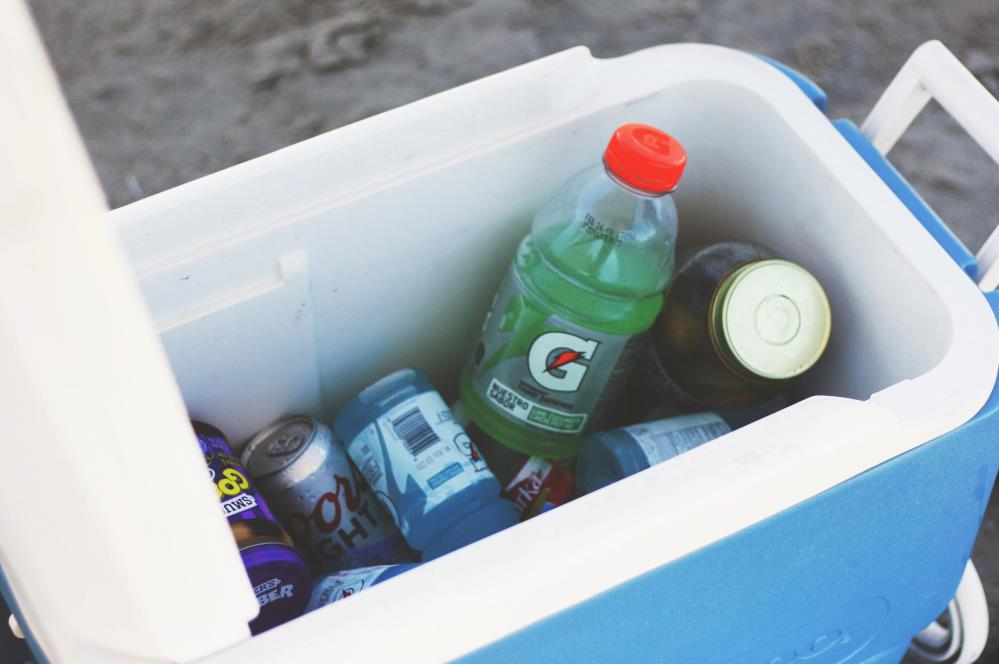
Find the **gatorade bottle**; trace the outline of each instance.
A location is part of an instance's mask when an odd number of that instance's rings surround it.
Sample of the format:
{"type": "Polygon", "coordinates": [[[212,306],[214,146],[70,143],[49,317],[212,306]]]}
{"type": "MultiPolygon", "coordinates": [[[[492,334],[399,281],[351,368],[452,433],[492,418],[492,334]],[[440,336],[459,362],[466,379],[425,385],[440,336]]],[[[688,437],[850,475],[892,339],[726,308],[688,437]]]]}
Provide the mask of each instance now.
{"type": "Polygon", "coordinates": [[[576,461],[578,495],[584,495],[672,458],[772,413],[786,405],[784,398],[777,398],[762,404],[718,410],[674,417],[593,434],[586,438],[576,461]]]}
{"type": "Polygon", "coordinates": [[[629,124],[617,128],[604,153],[603,162],[572,177],[555,197],[535,214],[531,232],[521,243],[484,324],[480,340],[461,377],[460,394],[469,418],[490,437],[524,454],[552,459],[574,458],[585,433],[600,429],[635,363],[649,329],[662,307],[662,293],[674,274],[677,213],[671,192],[676,188],[686,162],[685,149],[674,139],[651,125],[629,124]]]}
{"type": "Polygon", "coordinates": [[[335,432],[345,441],[347,452],[365,479],[388,510],[411,547],[421,552],[425,562],[516,524],[520,517],[513,504],[500,497],[500,485],[462,427],[423,373],[413,369],[404,369],[385,377],[365,389],[344,408],[336,419],[335,432]]]}

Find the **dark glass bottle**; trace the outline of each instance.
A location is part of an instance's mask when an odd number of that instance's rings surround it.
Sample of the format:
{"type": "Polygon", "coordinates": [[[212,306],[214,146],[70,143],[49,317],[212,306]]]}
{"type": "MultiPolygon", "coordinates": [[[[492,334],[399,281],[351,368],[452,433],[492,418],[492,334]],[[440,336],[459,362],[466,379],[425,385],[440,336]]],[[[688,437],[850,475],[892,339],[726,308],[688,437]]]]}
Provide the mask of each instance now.
{"type": "Polygon", "coordinates": [[[828,342],[831,318],[828,301],[820,284],[811,274],[797,264],[774,257],[774,252],[760,245],[738,242],[713,244],[696,252],[684,263],[664,301],[664,307],[651,332],[651,342],[637,377],[643,396],[651,403],[672,403],[685,410],[745,405],[764,401],[781,392],[792,379],[808,370],[820,357],[828,342]]]}

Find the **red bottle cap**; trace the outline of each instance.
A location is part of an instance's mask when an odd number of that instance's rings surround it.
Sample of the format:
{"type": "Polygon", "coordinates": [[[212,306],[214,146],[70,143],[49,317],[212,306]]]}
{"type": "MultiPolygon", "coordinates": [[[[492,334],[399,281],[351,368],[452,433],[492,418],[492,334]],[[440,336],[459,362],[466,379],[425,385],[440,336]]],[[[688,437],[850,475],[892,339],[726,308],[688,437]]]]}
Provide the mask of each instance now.
{"type": "Polygon", "coordinates": [[[619,126],[611,138],[604,154],[604,165],[616,178],[627,185],[643,192],[655,194],[665,194],[676,188],[686,163],[686,153],[682,145],[667,133],[648,125],[631,123],[619,126]]]}

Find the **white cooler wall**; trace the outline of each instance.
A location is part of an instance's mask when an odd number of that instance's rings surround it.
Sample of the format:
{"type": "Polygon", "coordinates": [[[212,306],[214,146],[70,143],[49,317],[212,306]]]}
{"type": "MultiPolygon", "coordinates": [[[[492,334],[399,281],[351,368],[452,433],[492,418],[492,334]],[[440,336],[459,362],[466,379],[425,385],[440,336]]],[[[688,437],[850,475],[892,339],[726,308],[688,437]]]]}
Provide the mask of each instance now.
{"type": "MultiPolygon", "coordinates": [[[[848,188],[772,106],[750,87],[725,79],[688,81],[681,75],[663,73],[659,88],[629,90],[629,98],[609,103],[592,92],[605,64],[574,50],[546,60],[549,70],[565,69],[559,85],[570,92],[560,106],[545,106],[552,93],[506,97],[506,114],[479,100],[461,106],[463,87],[446,107],[439,96],[315,139],[119,211],[120,228],[139,265],[142,282],[191,412],[220,425],[239,445],[270,420],[290,411],[305,411],[331,420],[337,409],[364,385],[401,366],[423,367],[442,391],[453,395],[456,380],[499,279],[534,212],[572,174],[597,160],[614,127],[625,121],[647,121],[675,134],[687,148],[691,160],[678,193],[681,247],[724,239],[755,240],[810,268],[825,285],[833,307],[833,336],[826,356],[803,384],[801,392],[865,399],[880,389],[928,371],[947,353],[951,319],[931,283],[903,257],[848,188]],[[483,134],[453,135],[453,114],[480,128],[483,134]],[[293,254],[301,270],[289,282],[277,265],[293,254]]],[[[543,70],[536,85],[553,84],[543,70]]],[[[855,168],[867,168],[851,150],[855,168]]],[[[803,112],[822,117],[809,104],[803,112]]]]}

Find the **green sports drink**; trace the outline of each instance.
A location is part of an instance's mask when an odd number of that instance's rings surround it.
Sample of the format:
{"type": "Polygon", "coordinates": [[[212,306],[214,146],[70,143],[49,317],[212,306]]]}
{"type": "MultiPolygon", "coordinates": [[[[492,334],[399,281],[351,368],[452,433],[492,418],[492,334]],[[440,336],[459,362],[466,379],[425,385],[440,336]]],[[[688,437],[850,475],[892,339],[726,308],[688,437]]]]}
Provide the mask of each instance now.
{"type": "Polygon", "coordinates": [[[667,134],[649,125],[627,124],[616,129],[600,163],[572,177],[534,217],[531,232],[521,243],[482,327],[481,337],[461,376],[460,393],[468,417],[487,435],[509,447],[529,455],[558,459],[575,457],[585,434],[600,429],[643,349],[647,333],[661,309],[663,291],[671,281],[675,267],[677,212],[671,192],[676,188],[687,160],[683,147],[667,134]]]}

